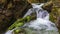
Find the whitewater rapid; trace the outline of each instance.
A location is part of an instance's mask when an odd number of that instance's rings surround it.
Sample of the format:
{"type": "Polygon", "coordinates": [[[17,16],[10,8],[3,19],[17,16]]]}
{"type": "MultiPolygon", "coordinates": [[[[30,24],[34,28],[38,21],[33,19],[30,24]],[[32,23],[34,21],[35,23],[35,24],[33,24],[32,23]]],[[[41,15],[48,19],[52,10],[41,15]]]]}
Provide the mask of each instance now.
{"type": "MultiPolygon", "coordinates": [[[[44,3],[39,3],[41,4],[37,3],[38,4],[33,3],[32,2],[32,7],[34,8],[30,8],[24,16],[23,18],[29,15],[32,15],[30,14],[36,12],[37,15],[35,16],[37,17],[36,20],[33,20],[28,23],[24,24],[25,25],[21,27],[27,27],[23,29],[25,29],[27,34],[59,34],[58,31],[58,30],[55,24],[49,20],[49,15],[48,11],[42,9],[42,5],[43,7],[44,3]]],[[[13,30],[10,30],[5,33],[6,34],[12,34],[13,30]]]]}

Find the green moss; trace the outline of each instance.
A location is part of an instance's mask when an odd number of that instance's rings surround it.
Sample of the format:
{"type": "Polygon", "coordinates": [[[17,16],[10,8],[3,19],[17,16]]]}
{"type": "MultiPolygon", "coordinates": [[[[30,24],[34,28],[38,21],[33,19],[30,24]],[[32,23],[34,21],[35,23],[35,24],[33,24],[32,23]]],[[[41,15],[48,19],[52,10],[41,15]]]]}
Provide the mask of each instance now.
{"type": "Polygon", "coordinates": [[[30,21],[31,19],[30,15],[29,17],[28,15],[27,17],[19,19],[12,24],[8,29],[9,30],[13,29],[17,27],[23,26],[24,24],[25,23],[30,21]]]}
{"type": "Polygon", "coordinates": [[[18,22],[15,26],[15,27],[19,27],[23,25],[25,23],[21,22],[19,24],[18,22]]]}
{"type": "Polygon", "coordinates": [[[14,30],[14,33],[16,34],[22,31],[22,29],[18,29],[14,30]]]}
{"type": "Polygon", "coordinates": [[[58,15],[59,16],[58,12],[58,8],[54,7],[51,12],[50,15],[50,20],[55,23],[57,20],[58,15]]]}

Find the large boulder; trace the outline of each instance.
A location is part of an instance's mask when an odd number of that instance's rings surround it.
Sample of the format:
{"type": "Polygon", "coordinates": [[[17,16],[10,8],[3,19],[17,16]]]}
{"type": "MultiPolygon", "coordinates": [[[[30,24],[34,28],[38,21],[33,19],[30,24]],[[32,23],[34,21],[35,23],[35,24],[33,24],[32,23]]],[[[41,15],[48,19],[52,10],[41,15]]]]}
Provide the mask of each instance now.
{"type": "Polygon", "coordinates": [[[1,32],[2,32],[8,28],[13,22],[19,18],[23,17],[25,13],[26,13],[29,8],[31,8],[30,2],[29,4],[26,0],[0,0],[0,33],[1,34],[1,32]]]}

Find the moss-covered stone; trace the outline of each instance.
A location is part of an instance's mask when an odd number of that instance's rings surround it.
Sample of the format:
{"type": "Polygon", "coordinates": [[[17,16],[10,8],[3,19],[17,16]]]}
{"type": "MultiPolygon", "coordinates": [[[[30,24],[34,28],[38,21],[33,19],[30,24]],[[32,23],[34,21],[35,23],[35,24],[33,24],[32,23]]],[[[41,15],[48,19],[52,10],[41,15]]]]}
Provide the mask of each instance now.
{"type": "Polygon", "coordinates": [[[0,0],[0,34],[1,34],[1,30],[3,32],[5,30],[16,20],[19,18],[22,18],[29,8],[31,8],[30,2],[29,4],[26,0],[0,0]],[[28,7],[28,8],[27,9],[27,7],[28,7]]]}
{"type": "Polygon", "coordinates": [[[50,20],[55,23],[57,22],[57,17],[59,16],[58,9],[59,8],[53,7],[53,9],[51,11],[50,16],[50,20]]]}

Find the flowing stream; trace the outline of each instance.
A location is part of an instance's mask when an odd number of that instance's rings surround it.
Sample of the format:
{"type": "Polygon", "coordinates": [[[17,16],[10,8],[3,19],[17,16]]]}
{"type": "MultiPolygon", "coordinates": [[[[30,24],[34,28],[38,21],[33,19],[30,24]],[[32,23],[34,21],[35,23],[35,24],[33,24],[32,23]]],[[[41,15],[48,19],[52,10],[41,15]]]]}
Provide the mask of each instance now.
{"type": "MultiPolygon", "coordinates": [[[[26,27],[23,29],[25,29],[27,34],[59,34],[58,31],[58,30],[55,24],[50,21],[49,18],[49,14],[45,9],[44,11],[41,7],[45,4],[43,3],[38,4],[40,3],[34,4],[33,2],[32,5],[33,8],[29,9],[27,13],[25,14],[23,18],[26,17],[26,16],[31,14],[32,13],[36,12],[37,15],[36,18],[37,16],[36,20],[30,21],[30,22],[25,24],[23,27],[26,27]]],[[[12,34],[12,33],[14,29],[12,30],[10,30],[5,33],[6,34],[12,34]]]]}

